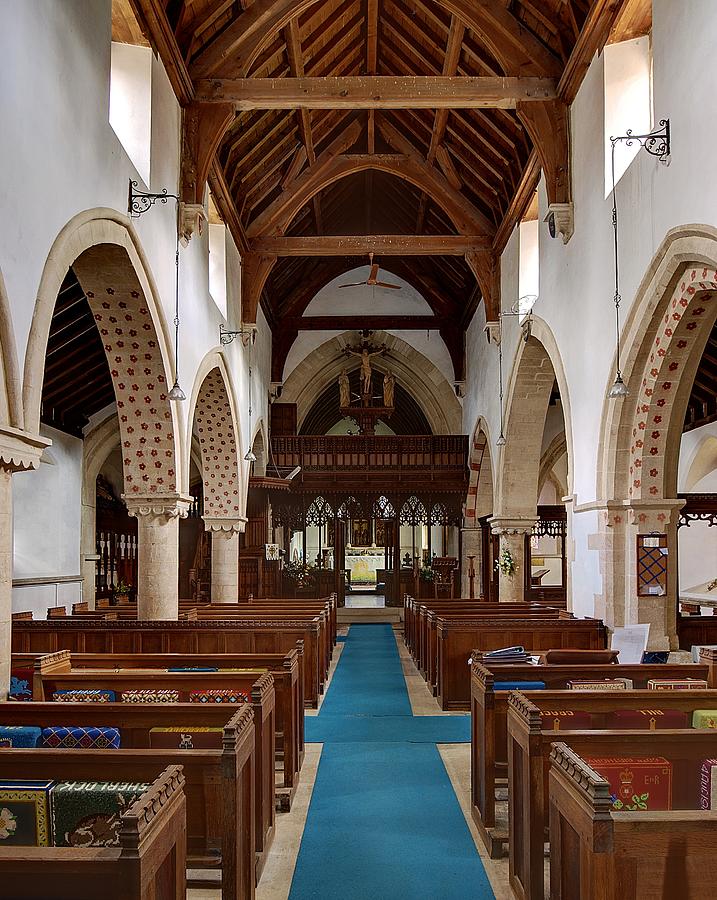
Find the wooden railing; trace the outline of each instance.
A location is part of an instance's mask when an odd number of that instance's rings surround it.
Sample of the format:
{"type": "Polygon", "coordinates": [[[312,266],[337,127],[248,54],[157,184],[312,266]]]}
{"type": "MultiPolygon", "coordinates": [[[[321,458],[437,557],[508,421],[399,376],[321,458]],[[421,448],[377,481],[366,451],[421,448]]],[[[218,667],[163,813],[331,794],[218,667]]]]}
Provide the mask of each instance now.
{"type": "Polygon", "coordinates": [[[468,437],[463,435],[427,436],[301,436],[273,437],[272,442],[273,461],[280,470],[291,469],[301,465],[301,476],[313,472],[327,472],[390,471],[398,474],[433,473],[438,475],[463,477],[466,471],[468,451],[468,437]]]}

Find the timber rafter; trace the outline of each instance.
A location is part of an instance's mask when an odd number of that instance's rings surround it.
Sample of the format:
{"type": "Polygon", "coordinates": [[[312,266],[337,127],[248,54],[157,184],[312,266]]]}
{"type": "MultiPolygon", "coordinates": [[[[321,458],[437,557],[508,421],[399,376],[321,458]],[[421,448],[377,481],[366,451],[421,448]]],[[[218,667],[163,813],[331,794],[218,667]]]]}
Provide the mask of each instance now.
{"type": "Polygon", "coordinates": [[[390,270],[411,272],[412,281],[434,308],[466,327],[480,297],[491,319],[500,307],[499,256],[544,172],[549,203],[570,203],[569,107],[593,55],[602,48],[617,20],[645,29],[641,0],[206,0],[129,0],[152,47],[160,54],[183,109],[182,199],[188,204],[201,205],[207,182],[243,256],[243,318],[254,322],[260,301],[275,326],[295,301],[297,284],[313,285],[316,273],[365,262],[360,255],[369,251],[391,255],[390,270]],[[335,242],[342,234],[354,239],[343,247],[335,242]],[[384,238],[402,238],[389,247],[384,238]],[[394,246],[407,256],[393,256],[394,246]]]}

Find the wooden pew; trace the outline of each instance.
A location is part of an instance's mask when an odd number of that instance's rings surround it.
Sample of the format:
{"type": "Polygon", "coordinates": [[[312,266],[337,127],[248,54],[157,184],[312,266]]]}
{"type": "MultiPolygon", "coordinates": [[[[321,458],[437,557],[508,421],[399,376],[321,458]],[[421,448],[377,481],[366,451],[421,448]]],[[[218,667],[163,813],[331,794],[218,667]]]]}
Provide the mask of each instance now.
{"type": "MultiPolygon", "coordinates": [[[[229,672],[188,672],[172,673],[159,670],[70,670],[58,660],[56,665],[46,665],[41,658],[36,663],[36,682],[41,700],[51,700],[53,691],[104,688],[113,690],[118,700],[124,690],[171,689],[178,690],[183,697],[191,690],[226,688],[244,692],[250,699],[254,713],[255,750],[254,755],[255,792],[255,832],[257,859],[257,880],[261,873],[275,833],[276,808],[275,791],[275,696],[273,676],[268,672],[260,675],[229,672]]],[[[96,716],[102,717],[104,704],[99,708],[95,706],[96,716]]]]}
{"type": "Polygon", "coordinates": [[[621,709],[653,708],[691,710],[703,708],[717,708],[717,690],[667,691],[536,691],[529,695],[516,691],[510,692],[508,714],[508,766],[509,880],[516,897],[522,900],[541,900],[544,896],[544,843],[547,838],[549,799],[548,795],[550,754],[553,743],[560,739],[582,757],[652,757],[663,756],[673,763],[673,789],[677,805],[686,802],[684,798],[693,795],[695,806],[699,798],[699,775],[701,762],[715,755],[715,732],[707,729],[618,730],[600,726],[599,718],[621,709]],[[590,730],[543,731],[542,710],[587,710],[598,719],[590,730]]]}
{"type": "MultiPolygon", "coordinates": [[[[149,743],[112,750],[36,749],[4,749],[0,755],[0,778],[152,782],[169,765],[182,765],[185,779],[188,865],[193,869],[222,865],[222,900],[253,900],[255,893],[257,860],[256,853],[254,806],[254,717],[250,704],[244,704],[224,719],[222,750],[177,750],[149,749],[149,743]]],[[[138,731],[125,724],[142,722],[141,734],[156,726],[185,724],[192,707],[205,707],[199,704],[101,704],[73,703],[17,703],[2,704],[2,724],[65,725],[115,725],[123,729],[123,742],[137,740],[138,731]]]]}
{"type": "MultiPolygon", "coordinates": [[[[477,652],[472,656],[471,675],[471,806],[473,819],[491,858],[502,856],[508,841],[508,830],[503,824],[497,826],[495,792],[497,781],[507,777],[507,727],[509,691],[494,690],[494,682],[519,681],[542,681],[549,691],[566,690],[570,680],[599,680],[622,677],[632,680],[635,689],[646,689],[648,680],[655,678],[687,678],[706,679],[708,667],[694,664],[574,665],[487,664],[481,653],[477,652]]],[[[671,703],[675,703],[674,694],[683,692],[650,692],[649,703],[663,706],[662,699],[667,698],[664,708],[672,708],[671,703]]],[[[578,692],[570,690],[568,698],[575,698],[578,692]]],[[[539,691],[537,701],[542,698],[544,691],[539,691]]],[[[682,708],[677,697],[677,708],[682,708]]],[[[578,695],[584,699],[584,691],[578,695]]]]}
{"type": "Polygon", "coordinates": [[[601,620],[588,618],[582,619],[569,618],[549,619],[537,618],[488,617],[486,618],[460,619],[438,618],[437,625],[437,696],[442,709],[470,709],[470,668],[468,664],[474,650],[491,650],[506,646],[519,645],[533,651],[570,648],[581,649],[605,649],[607,644],[607,631],[601,620]]]}
{"type": "Polygon", "coordinates": [[[163,771],[143,794],[121,815],[121,846],[105,848],[43,847],[0,847],[0,880],[2,895],[17,900],[35,900],[39,897],[51,897],[55,900],[95,900],[100,897],[110,900],[186,900],[186,805],[182,765],[172,765],[163,771]]]}
{"type": "Polygon", "coordinates": [[[187,656],[179,654],[72,654],[68,651],[58,651],[53,654],[12,654],[12,668],[35,669],[40,681],[33,693],[35,701],[42,699],[42,674],[89,669],[166,669],[178,667],[214,666],[220,669],[241,668],[267,668],[274,679],[276,727],[276,752],[282,771],[282,786],[276,789],[279,810],[288,811],[297,787],[304,753],[303,642],[297,642],[297,647],[285,654],[238,654],[187,656]]]}
{"type": "Polygon", "coordinates": [[[274,620],[168,621],[142,622],[129,620],[105,621],[69,617],[51,622],[37,621],[23,621],[12,623],[12,652],[53,652],[63,649],[82,653],[89,652],[110,654],[133,653],[177,653],[189,656],[235,653],[285,653],[295,648],[297,640],[304,640],[304,688],[305,704],[317,709],[318,705],[321,667],[318,654],[319,623],[313,620],[274,620]]]}
{"type": "Polygon", "coordinates": [[[611,786],[564,742],[553,743],[549,776],[550,830],[550,895],[553,900],[662,900],[667,897],[700,900],[715,895],[717,844],[717,812],[690,808],[665,811],[612,812],[611,786]]]}

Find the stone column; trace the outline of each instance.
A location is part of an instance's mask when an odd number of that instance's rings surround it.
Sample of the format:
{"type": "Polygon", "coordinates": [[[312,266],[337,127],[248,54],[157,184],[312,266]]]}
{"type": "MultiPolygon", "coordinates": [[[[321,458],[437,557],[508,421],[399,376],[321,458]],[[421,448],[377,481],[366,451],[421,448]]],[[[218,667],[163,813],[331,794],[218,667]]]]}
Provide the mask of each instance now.
{"type": "Polygon", "coordinates": [[[499,572],[499,602],[521,602],[525,600],[525,568],[528,563],[525,553],[525,534],[530,534],[537,521],[536,517],[505,518],[500,517],[493,517],[489,520],[491,527],[492,533],[500,535],[499,555],[506,549],[510,551],[516,566],[516,571],[511,577],[499,572]]]}
{"type": "Polygon", "coordinates": [[[187,516],[192,498],[179,494],[123,496],[129,515],[138,518],[138,559],[137,612],[139,620],[178,620],[178,612],[179,519],[187,516]]]}
{"type": "Polygon", "coordinates": [[[474,557],[473,562],[475,572],[473,597],[477,599],[481,593],[483,559],[482,558],[482,528],[478,526],[464,527],[461,531],[461,549],[462,553],[461,566],[461,598],[471,598],[469,577],[470,563],[469,557],[474,557]]]}
{"type": "Polygon", "coordinates": [[[602,543],[604,550],[602,569],[604,588],[604,602],[596,606],[596,614],[603,613],[607,625],[611,628],[636,624],[650,624],[648,648],[652,650],[668,650],[677,648],[676,620],[678,596],[677,569],[677,523],[684,500],[677,499],[671,500],[656,500],[615,501],[607,504],[601,515],[601,528],[605,528],[602,543]],[[639,535],[664,535],[667,539],[667,589],[664,595],[639,596],[637,540],[639,535]]]}
{"type": "Polygon", "coordinates": [[[15,429],[0,427],[0,700],[6,700],[10,681],[11,649],[12,584],[13,574],[13,523],[12,476],[14,472],[35,469],[39,466],[42,450],[52,442],[38,436],[31,436],[15,429]]]}
{"type": "Polygon", "coordinates": [[[245,530],[246,518],[216,518],[204,517],[206,531],[211,531],[211,603],[237,603],[239,598],[239,534],[245,530]]]}

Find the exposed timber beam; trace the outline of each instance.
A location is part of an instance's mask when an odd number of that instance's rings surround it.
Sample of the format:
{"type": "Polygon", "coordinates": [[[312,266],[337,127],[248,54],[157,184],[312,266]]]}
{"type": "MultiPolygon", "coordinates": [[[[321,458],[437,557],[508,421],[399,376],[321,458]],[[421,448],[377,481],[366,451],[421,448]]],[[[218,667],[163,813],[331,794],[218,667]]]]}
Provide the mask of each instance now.
{"type": "Polygon", "coordinates": [[[445,327],[445,317],[425,315],[427,316],[393,315],[395,316],[311,316],[283,318],[282,323],[288,330],[305,331],[319,331],[326,330],[333,331],[402,329],[403,330],[440,330],[445,327]]]}
{"type": "Polygon", "coordinates": [[[360,76],[293,77],[230,79],[205,79],[197,81],[195,100],[207,103],[232,103],[237,111],[257,109],[432,109],[470,109],[491,108],[514,109],[519,102],[537,102],[555,99],[557,85],[555,79],[537,77],[449,76],[403,76],[368,75],[360,76]]]}
{"type": "Polygon", "coordinates": [[[262,254],[283,257],[322,257],[363,255],[373,252],[387,256],[414,255],[429,256],[462,256],[471,251],[489,248],[493,239],[485,235],[352,235],[341,236],[260,237],[251,241],[251,250],[262,254]]]}

